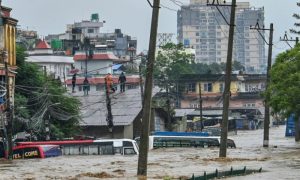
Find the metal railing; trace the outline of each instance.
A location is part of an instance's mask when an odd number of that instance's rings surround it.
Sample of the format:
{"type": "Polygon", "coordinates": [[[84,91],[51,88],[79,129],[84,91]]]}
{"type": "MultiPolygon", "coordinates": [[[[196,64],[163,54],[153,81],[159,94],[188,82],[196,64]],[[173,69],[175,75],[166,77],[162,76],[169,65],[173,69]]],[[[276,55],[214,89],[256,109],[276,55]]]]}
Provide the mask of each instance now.
{"type": "Polygon", "coordinates": [[[206,180],[218,178],[224,178],[232,176],[238,176],[251,174],[255,173],[259,173],[262,172],[262,166],[260,169],[256,170],[250,169],[246,169],[246,165],[243,169],[239,169],[235,170],[231,167],[232,168],[228,171],[219,171],[217,168],[216,171],[212,173],[208,173],[204,172],[203,176],[197,176],[197,177],[193,174],[191,178],[187,179],[190,180],[206,180]]]}

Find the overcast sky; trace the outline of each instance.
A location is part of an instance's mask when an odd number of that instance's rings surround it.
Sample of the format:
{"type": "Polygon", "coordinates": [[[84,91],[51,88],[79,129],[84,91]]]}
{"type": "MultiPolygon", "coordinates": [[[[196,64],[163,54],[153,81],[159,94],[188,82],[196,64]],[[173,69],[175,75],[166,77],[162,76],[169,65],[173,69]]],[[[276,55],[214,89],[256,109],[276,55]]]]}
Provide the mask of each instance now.
{"type": "MultiPolygon", "coordinates": [[[[51,34],[63,33],[66,29],[66,24],[70,24],[90,19],[91,13],[99,13],[100,21],[106,21],[101,32],[113,32],[115,28],[120,28],[124,33],[137,38],[138,42],[138,51],[148,50],[150,26],[152,10],[148,4],[147,0],[2,0],[2,4],[12,8],[12,17],[18,19],[20,28],[38,31],[39,35],[44,36],[51,34]]],[[[291,15],[295,12],[299,12],[300,8],[296,6],[297,0],[249,0],[251,6],[265,8],[265,24],[268,28],[270,23],[274,23],[274,47],[273,52],[276,54],[289,47],[285,42],[279,42],[279,37],[284,35],[284,32],[293,27],[295,20],[291,15]]],[[[162,7],[160,10],[158,33],[174,33],[174,37],[177,32],[177,15],[176,10],[180,8],[170,0],[161,0],[162,7]]],[[[175,0],[185,4],[189,3],[189,0],[175,0]]],[[[243,2],[247,0],[237,0],[237,2],[243,2]]],[[[295,43],[291,42],[291,46],[295,43]]]]}

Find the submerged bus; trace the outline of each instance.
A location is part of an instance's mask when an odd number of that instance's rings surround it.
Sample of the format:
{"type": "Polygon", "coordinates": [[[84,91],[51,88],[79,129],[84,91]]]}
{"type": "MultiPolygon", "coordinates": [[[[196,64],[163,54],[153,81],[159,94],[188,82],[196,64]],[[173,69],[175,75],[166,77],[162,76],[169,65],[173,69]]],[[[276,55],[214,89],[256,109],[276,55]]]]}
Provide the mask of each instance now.
{"type": "Polygon", "coordinates": [[[45,158],[52,157],[61,156],[62,154],[60,147],[57,145],[21,145],[23,146],[18,146],[13,148],[13,159],[24,159],[41,158],[45,158]]]}
{"type": "Polygon", "coordinates": [[[57,141],[48,141],[26,142],[19,142],[18,141],[17,146],[29,145],[33,145],[33,144],[37,145],[46,144],[59,145],[62,151],[63,155],[113,155],[117,154],[124,155],[134,155],[139,153],[138,145],[137,145],[136,141],[129,139],[99,139],[97,140],[79,140],[57,141]]]}
{"type": "MultiPolygon", "coordinates": [[[[164,136],[157,135],[153,136],[149,136],[149,149],[163,148],[176,147],[219,147],[220,145],[220,137],[208,136],[207,137],[203,136],[164,136]]],[[[236,148],[235,142],[231,139],[227,139],[227,147],[234,148],[236,148]]],[[[136,141],[138,142],[141,140],[138,138],[136,138],[136,141]]]]}

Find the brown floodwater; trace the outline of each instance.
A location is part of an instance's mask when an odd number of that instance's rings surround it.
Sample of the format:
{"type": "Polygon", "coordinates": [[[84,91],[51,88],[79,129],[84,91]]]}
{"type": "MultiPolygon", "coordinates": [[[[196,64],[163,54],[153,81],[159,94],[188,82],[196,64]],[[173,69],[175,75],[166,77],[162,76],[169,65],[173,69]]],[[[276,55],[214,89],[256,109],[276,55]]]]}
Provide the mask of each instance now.
{"type": "MultiPolygon", "coordinates": [[[[148,161],[148,179],[184,179],[195,174],[195,176],[203,175],[204,171],[208,172],[213,172],[217,169],[220,171],[226,171],[233,167],[233,169],[240,169],[245,166],[249,169],[258,169],[262,166],[263,172],[244,176],[226,178],[235,180],[270,179],[275,180],[292,179],[300,179],[300,144],[295,142],[293,138],[284,138],[285,126],[270,128],[270,148],[262,148],[263,136],[263,130],[245,131],[239,131],[237,135],[230,137],[236,141],[237,149],[228,149],[227,154],[227,158],[218,158],[219,152],[219,148],[165,148],[153,150],[149,152],[148,161]]],[[[11,162],[4,160],[0,160],[0,180],[15,179],[34,179],[38,180],[43,179],[68,179],[72,180],[79,179],[97,179],[101,178],[112,179],[139,179],[136,177],[138,156],[104,155],[106,156],[63,156],[54,158],[22,160],[15,160],[11,162]]]]}

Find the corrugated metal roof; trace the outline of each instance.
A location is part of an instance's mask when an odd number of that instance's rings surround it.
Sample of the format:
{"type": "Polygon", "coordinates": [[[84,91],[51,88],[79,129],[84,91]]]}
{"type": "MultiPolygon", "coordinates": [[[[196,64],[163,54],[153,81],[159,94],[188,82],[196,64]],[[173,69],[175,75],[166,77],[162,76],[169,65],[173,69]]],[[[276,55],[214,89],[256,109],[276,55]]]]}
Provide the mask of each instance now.
{"type": "MultiPolygon", "coordinates": [[[[130,125],[137,116],[141,110],[142,106],[141,102],[140,89],[131,89],[126,91],[123,93],[119,93],[119,91],[111,95],[111,101],[112,111],[114,126],[123,126],[130,125]]],[[[71,94],[75,96],[82,102],[81,110],[83,119],[80,123],[81,126],[107,126],[106,117],[107,112],[106,103],[106,96],[103,91],[99,91],[91,93],[87,96],[83,96],[83,91],[71,94]]],[[[153,88],[153,94],[157,92],[157,90],[153,88]]]]}

